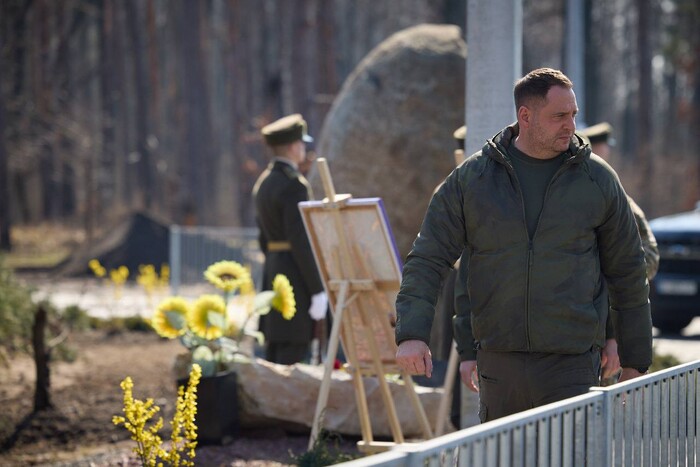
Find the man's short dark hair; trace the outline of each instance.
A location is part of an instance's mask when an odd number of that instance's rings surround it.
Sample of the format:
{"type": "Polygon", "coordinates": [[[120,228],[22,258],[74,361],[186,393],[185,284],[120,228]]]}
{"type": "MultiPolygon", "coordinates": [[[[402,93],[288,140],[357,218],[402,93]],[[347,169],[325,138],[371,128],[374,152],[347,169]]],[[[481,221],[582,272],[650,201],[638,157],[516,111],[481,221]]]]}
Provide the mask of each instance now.
{"type": "Polygon", "coordinates": [[[549,68],[540,68],[530,72],[516,82],[514,89],[514,97],[516,112],[522,106],[532,105],[534,101],[544,101],[549,90],[554,86],[561,86],[569,89],[573,89],[573,84],[569,78],[561,71],[549,68]]]}

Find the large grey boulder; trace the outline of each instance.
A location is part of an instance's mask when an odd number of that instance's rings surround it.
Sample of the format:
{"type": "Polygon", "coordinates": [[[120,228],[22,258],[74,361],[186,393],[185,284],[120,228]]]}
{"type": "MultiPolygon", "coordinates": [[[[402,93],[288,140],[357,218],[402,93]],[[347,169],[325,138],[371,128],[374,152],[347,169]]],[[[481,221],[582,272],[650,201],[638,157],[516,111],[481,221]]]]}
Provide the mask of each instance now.
{"type": "MultiPolygon", "coordinates": [[[[379,196],[383,199],[401,256],[405,258],[415,238],[434,189],[455,166],[453,151],[456,147],[452,135],[454,130],[464,124],[466,46],[460,28],[455,26],[425,24],[406,29],[391,36],[372,50],[347,79],[327,116],[319,138],[318,154],[327,158],[337,193],[351,193],[355,198],[379,196]]],[[[309,177],[317,199],[323,198],[323,187],[315,170],[309,177]]]]}
{"type": "MultiPolygon", "coordinates": [[[[289,366],[270,363],[260,358],[248,363],[237,364],[239,413],[241,427],[278,427],[292,431],[309,432],[312,425],[323,375],[323,367],[299,363],[289,366]]],[[[350,375],[342,370],[333,370],[328,398],[323,416],[322,427],[330,431],[348,435],[361,435],[361,428],[355,398],[355,389],[350,375]]],[[[421,438],[423,433],[403,382],[389,380],[388,385],[394,401],[400,426],[406,438],[421,438]]],[[[392,437],[391,427],[377,379],[372,377],[363,378],[373,434],[378,437],[392,437]]],[[[434,427],[442,394],[442,389],[414,386],[432,427],[434,427]]],[[[478,408],[474,406],[472,410],[475,414],[478,408]]],[[[450,424],[448,432],[454,429],[450,424]]]]}

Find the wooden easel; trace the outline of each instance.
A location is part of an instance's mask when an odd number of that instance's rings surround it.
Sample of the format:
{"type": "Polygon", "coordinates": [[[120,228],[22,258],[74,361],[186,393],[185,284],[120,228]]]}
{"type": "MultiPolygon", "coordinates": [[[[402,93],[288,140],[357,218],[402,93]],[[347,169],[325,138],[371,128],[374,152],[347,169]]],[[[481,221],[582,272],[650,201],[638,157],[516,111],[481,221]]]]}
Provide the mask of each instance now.
{"type": "MultiPolygon", "coordinates": [[[[405,442],[390,389],[385,374],[401,374],[410,400],[426,439],[432,438],[432,431],[425,412],[416,392],[410,375],[398,367],[395,360],[396,346],[393,340],[394,331],[387,313],[377,313],[383,303],[380,294],[390,290],[399,290],[399,281],[375,281],[361,255],[349,244],[343,223],[342,211],[347,208],[351,195],[336,195],[326,160],[320,157],[317,162],[326,195],[322,207],[331,211],[334,227],[332,233],[337,236],[338,248],[334,255],[340,278],[331,279],[324,265],[319,265],[333,311],[333,320],[324,367],[324,374],[319,392],[308,448],[312,448],[319,433],[321,417],[327,405],[332,372],[340,341],[342,343],[355,391],[355,396],[363,440],[358,443],[358,448],[364,453],[373,453],[387,450],[393,445],[405,442]],[[387,414],[394,442],[379,442],[374,440],[362,376],[376,377],[387,414]],[[377,335],[391,338],[386,342],[379,342],[377,335]]],[[[312,248],[318,248],[314,244],[312,237],[312,248]]]]}

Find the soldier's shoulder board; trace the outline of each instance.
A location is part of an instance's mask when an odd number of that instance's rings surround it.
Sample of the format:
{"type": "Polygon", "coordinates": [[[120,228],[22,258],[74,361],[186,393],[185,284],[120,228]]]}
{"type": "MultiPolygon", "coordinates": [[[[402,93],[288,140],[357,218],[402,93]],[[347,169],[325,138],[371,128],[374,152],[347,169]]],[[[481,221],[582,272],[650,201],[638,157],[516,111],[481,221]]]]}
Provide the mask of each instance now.
{"type": "Polygon", "coordinates": [[[293,180],[298,178],[300,174],[297,170],[290,166],[285,164],[286,165],[282,168],[283,172],[288,178],[293,180]]]}

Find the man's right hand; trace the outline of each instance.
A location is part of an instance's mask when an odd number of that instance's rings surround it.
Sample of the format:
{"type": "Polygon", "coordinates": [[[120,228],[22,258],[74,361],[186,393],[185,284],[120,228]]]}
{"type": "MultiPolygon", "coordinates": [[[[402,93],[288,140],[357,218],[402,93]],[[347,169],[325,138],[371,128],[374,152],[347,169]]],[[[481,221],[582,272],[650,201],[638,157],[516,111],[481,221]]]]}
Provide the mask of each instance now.
{"type": "Polygon", "coordinates": [[[429,378],[432,376],[432,356],[429,347],[425,342],[418,340],[406,340],[399,344],[396,356],[397,364],[405,371],[412,375],[424,375],[429,378]]]}
{"type": "Polygon", "coordinates": [[[463,384],[470,390],[477,393],[479,392],[478,381],[477,362],[474,360],[461,361],[459,368],[461,379],[463,384]]]}

